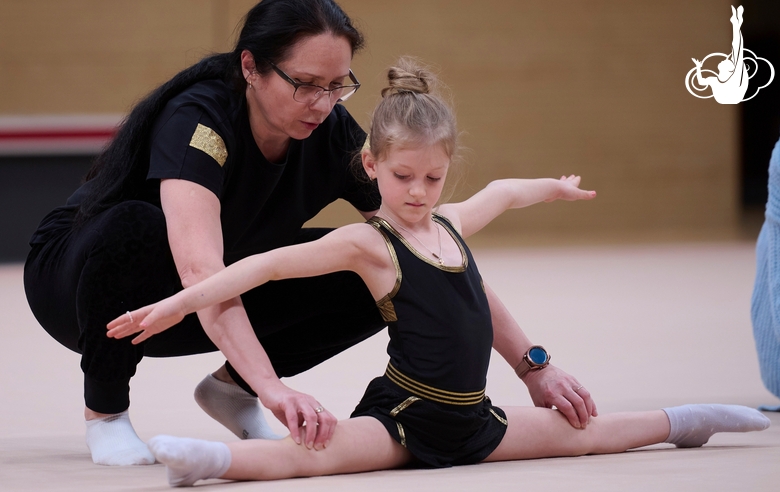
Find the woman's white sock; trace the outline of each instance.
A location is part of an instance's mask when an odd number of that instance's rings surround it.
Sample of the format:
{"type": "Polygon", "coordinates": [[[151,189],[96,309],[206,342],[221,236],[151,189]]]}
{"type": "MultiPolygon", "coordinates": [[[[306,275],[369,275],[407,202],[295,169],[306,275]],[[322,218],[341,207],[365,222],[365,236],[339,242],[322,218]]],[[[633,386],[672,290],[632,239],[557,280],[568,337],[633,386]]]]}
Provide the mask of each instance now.
{"type": "Polygon", "coordinates": [[[662,409],[667,413],[671,427],[670,433],[665,442],[673,444],[680,448],[701,446],[707,442],[712,435],[718,432],[745,432],[763,430],[770,426],[770,420],[758,411],[748,407],[736,405],[708,404],[691,404],[681,406],[662,409]]]}
{"type": "Polygon", "coordinates": [[[127,410],[121,413],[102,418],[86,421],[86,443],[91,452],[94,464],[123,466],[128,465],[147,465],[152,464],[156,461],[147,446],[138,436],[134,430],[130,421],[127,410]]]}
{"type": "Polygon", "coordinates": [[[174,487],[183,486],[191,486],[198,480],[222,477],[230,467],[231,461],[231,452],[225,443],[186,438],[180,438],[164,435],[159,435],[149,440],[149,448],[157,460],[166,465],[169,484],[174,487]]]}
{"type": "Polygon", "coordinates": [[[251,395],[236,385],[221,381],[209,373],[198,385],[195,390],[194,397],[199,406],[210,416],[223,425],[241,439],[279,439],[283,437],[274,432],[265,419],[262,407],[257,397],[251,395]]]}

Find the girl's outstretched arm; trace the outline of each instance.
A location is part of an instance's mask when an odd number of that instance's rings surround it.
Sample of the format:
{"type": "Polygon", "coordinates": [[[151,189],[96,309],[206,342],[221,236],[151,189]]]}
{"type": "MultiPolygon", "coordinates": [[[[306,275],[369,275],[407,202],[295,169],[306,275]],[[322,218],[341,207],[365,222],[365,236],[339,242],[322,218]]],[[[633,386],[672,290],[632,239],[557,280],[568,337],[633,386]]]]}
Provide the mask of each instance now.
{"type": "Polygon", "coordinates": [[[212,276],[166,299],[120,316],[108,324],[108,337],[122,338],[137,332],[143,332],[132,340],[137,344],[181,321],[185,315],[236,297],[253,288],[272,280],[308,277],[346,270],[354,271],[363,276],[371,276],[372,269],[364,266],[373,259],[371,254],[367,255],[363,245],[367,243],[360,238],[367,233],[372,234],[371,227],[364,224],[354,224],[337,229],[318,240],[277,249],[248,257],[231,265],[212,276]]]}
{"type": "Polygon", "coordinates": [[[567,177],[563,176],[558,180],[549,178],[535,179],[506,179],[491,182],[482,190],[463,202],[439,206],[439,212],[451,220],[464,238],[477,232],[506,210],[514,208],[521,208],[541,202],[550,202],[560,199],[569,201],[578,200],[588,200],[596,197],[596,191],[579,190],[580,176],[571,175],[567,177]]]}

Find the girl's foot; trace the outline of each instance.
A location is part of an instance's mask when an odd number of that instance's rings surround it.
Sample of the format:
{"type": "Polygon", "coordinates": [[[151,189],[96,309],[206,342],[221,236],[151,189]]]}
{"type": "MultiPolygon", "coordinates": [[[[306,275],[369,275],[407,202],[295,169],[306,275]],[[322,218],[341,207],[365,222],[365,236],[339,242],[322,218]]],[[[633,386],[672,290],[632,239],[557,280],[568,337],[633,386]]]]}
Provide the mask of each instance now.
{"type": "Polygon", "coordinates": [[[231,454],[227,445],[221,442],[215,442],[186,438],[180,438],[164,435],[159,435],[149,440],[149,448],[157,460],[166,465],[169,484],[174,487],[181,486],[192,486],[197,480],[223,477],[231,465],[231,454]]]}
{"type": "Polygon", "coordinates": [[[679,447],[699,447],[706,443],[712,435],[718,432],[745,432],[763,430],[770,426],[770,420],[760,412],[754,409],[737,405],[705,404],[693,404],[662,409],[667,413],[671,427],[670,433],[665,442],[673,444],[679,447]]]}

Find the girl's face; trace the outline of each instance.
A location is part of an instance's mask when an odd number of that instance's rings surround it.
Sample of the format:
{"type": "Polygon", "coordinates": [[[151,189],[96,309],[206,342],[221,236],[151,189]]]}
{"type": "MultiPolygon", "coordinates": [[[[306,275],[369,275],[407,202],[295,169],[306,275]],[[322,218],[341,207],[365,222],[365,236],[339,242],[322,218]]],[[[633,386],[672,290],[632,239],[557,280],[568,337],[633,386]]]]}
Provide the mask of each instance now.
{"type": "Polygon", "coordinates": [[[451,158],[446,154],[441,145],[424,145],[412,147],[391,147],[383,159],[376,161],[368,149],[363,151],[362,155],[364,168],[371,179],[376,179],[382,199],[383,208],[393,215],[395,219],[411,224],[430,217],[431,212],[441,196],[451,158]]]}
{"type": "MultiPolygon", "coordinates": [[[[292,85],[273,70],[264,75],[254,72],[255,65],[251,53],[245,51],[242,55],[242,67],[245,77],[253,86],[247,88],[247,98],[253,131],[266,138],[284,138],[305,139],[323,122],[335,105],[337,98],[326,93],[309,104],[296,101],[292,98],[295,90],[292,85]]],[[[338,85],[350,84],[349,71],[351,60],[351,47],[346,38],[329,34],[321,34],[303,38],[292,49],[289,57],[278,64],[278,68],[297,82],[314,84],[329,89],[338,85]]]]}

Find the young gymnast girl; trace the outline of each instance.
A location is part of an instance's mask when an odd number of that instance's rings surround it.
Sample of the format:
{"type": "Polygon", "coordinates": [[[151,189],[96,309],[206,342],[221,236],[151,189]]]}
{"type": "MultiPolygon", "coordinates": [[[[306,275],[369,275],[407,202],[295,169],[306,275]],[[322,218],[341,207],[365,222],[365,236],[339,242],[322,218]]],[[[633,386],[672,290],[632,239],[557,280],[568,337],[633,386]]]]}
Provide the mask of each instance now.
{"type": "MultiPolygon", "coordinates": [[[[148,442],[156,459],[166,465],[171,486],[191,485],[199,479],[265,480],[389,469],[409,464],[437,467],[493,461],[618,452],[663,441],[687,448],[703,445],[717,431],[743,432],[765,429],[770,421],[755,409],[728,405],[689,405],[653,411],[610,414],[593,418],[584,428],[574,428],[558,410],[535,407],[494,407],[485,394],[486,376],[494,336],[484,286],[472,256],[462,239],[480,230],[503,211],[545,201],[591,199],[596,193],[579,189],[580,177],[496,181],[464,202],[437,206],[459,136],[451,109],[432,89],[436,79],[412,61],[403,60],[389,71],[389,85],[371,120],[370,147],[362,151],[362,165],[369,178],[376,181],[382,197],[380,212],[367,222],[340,227],[317,241],[281,248],[241,260],[206,280],[157,303],[125,314],[109,324],[108,336],[123,337],[141,331],[134,341],[141,341],[179,322],[185,315],[232,298],[267,281],[349,270],[358,273],[368,286],[390,331],[389,360],[385,374],[372,381],[350,419],[339,422],[329,442],[310,451],[316,421],[301,423],[307,444],[301,447],[298,433],[283,440],[248,440],[224,443],[159,435],[148,442]]],[[[543,349],[516,346],[527,354],[515,369],[521,376],[530,370],[543,370],[547,357],[543,349]]]]}

